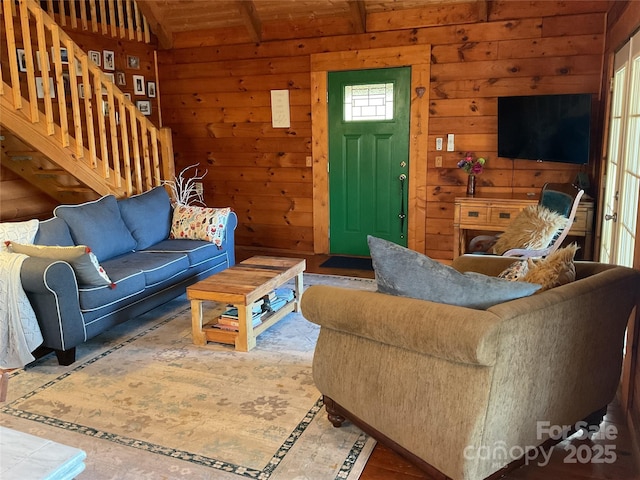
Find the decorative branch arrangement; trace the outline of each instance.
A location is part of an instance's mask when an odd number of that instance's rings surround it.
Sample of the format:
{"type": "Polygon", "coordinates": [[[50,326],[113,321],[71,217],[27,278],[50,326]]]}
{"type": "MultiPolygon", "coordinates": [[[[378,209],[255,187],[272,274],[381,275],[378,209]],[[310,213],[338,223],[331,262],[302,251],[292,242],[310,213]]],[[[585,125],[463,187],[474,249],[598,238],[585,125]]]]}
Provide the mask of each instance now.
{"type": "Polygon", "coordinates": [[[201,175],[198,175],[198,168],[199,164],[195,164],[184,168],[174,180],[166,180],[162,182],[163,185],[167,185],[171,190],[175,204],[180,205],[188,205],[199,204],[206,207],[203,196],[203,192],[196,189],[196,183],[202,180],[208,172],[208,170],[201,175]],[[195,167],[195,171],[193,175],[189,177],[186,176],[187,171],[195,167]]]}

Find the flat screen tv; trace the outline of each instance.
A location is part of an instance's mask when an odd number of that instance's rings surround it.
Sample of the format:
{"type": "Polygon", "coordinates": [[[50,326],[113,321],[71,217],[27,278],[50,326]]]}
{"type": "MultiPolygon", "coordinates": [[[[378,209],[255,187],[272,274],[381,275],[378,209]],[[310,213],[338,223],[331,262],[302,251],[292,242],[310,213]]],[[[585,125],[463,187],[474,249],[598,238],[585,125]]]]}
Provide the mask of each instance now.
{"type": "Polygon", "coordinates": [[[515,96],[498,98],[498,156],[507,158],[585,164],[589,163],[591,112],[591,94],[561,94],[559,95],[515,96]]]}

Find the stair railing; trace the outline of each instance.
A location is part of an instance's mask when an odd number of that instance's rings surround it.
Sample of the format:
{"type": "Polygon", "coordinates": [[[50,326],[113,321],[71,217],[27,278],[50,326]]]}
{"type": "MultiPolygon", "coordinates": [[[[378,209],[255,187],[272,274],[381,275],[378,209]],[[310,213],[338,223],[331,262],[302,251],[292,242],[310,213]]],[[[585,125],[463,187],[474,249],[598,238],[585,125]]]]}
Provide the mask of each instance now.
{"type": "Polygon", "coordinates": [[[63,27],[87,31],[113,37],[149,43],[151,38],[149,24],[138,8],[136,1],[132,0],[83,0],[79,2],[64,0],[41,0],[40,3],[43,9],[63,27]]]}
{"type": "Polygon", "coordinates": [[[143,192],[175,177],[171,133],[169,128],[158,129],[138,109],[90,59],[38,4],[35,0],[20,0],[16,11],[13,0],[3,0],[3,12],[9,72],[6,84],[3,72],[0,94],[12,100],[12,108],[22,114],[45,135],[56,137],[62,147],[67,148],[81,166],[100,176],[116,196],[127,196],[143,192]],[[14,12],[18,20],[14,23],[14,12]],[[36,66],[40,73],[36,77],[36,66]],[[52,58],[49,63],[49,51],[52,58]]]}

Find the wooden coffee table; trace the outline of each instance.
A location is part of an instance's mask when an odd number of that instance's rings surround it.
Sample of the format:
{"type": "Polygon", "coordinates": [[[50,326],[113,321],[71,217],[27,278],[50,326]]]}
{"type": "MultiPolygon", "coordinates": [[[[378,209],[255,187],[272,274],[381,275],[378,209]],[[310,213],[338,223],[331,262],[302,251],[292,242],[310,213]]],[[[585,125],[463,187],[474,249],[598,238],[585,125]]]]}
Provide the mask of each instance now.
{"type": "Polygon", "coordinates": [[[303,273],[307,264],[304,259],[262,256],[255,256],[213,275],[187,288],[187,298],[191,301],[192,319],[192,337],[195,345],[204,345],[209,341],[235,345],[235,350],[246,352],[255,347],[257,336],[292,311],[300,311],[300,300],[303,290],[303,273]],[[295,298],[275,312],[264,318],[260,325],[252,327],[252,304],[295,277],[295,298]],[[213,326],[217,323],[217,318],[203,325],[203,301],[216,302],[226,305],[230,304],[238,308],[238,331],[222,330],[213,326]]]}

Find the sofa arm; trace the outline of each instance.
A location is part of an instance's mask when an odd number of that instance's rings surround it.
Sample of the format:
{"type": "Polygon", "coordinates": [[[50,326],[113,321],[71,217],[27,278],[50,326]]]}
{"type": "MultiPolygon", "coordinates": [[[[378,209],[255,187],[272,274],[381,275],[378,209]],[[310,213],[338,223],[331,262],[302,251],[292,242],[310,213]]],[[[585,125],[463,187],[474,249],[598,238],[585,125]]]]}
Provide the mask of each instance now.
{"type": "Polygon", "coordinates": [[[227,222],[223,243],[223,247],[226,249],[229,260],[229,266],[235,265],[235,230],[238,224],[238,219],[236,213],[232,211],[229,215],[227,222]]]}
{"type": "Polygon", "coordinates": [[[79,304],[77,281],[72,268],[67,262],[43,258],[29,257],[23,262],[20,274],[23,288],[29,299],[34,310],[44,338],[43,346],[57,350],[68,350],[85,341],[86,337],[85,327],[79,304]]]}
{"type": "Polygon", "coordinates": [[[310,286],[303,295],[301,302],[302,314],[310,321],[323,327],[366,338],[376,342],[382,343],[451,361],[483,365],[493,365],[497,355],[497,335],[500,319],[490,312],[374,292],[326,286],[310,286]]]}

